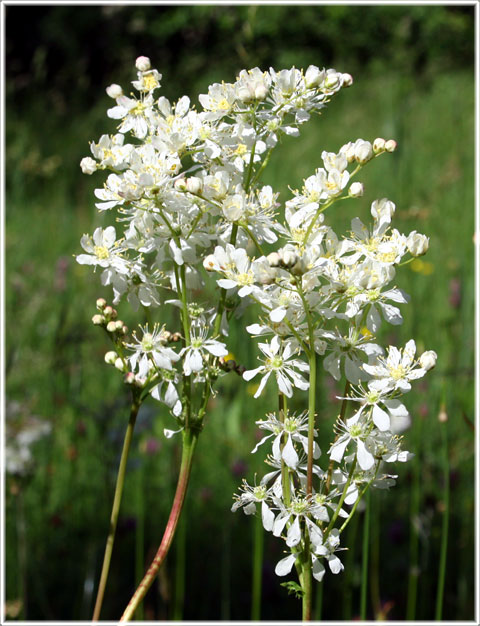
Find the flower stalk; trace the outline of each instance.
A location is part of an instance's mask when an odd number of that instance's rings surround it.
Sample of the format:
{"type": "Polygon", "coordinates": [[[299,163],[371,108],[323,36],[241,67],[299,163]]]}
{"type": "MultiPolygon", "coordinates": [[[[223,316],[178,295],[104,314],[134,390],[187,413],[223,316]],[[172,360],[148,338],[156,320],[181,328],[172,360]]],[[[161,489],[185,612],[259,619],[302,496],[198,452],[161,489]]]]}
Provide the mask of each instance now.
{"type": "Polygon", "coordinates": [[[198,431],[191,428],[182,432],[182,455],[177,486],[172,506],[169,517],[162,540],[155,556],[148,570],[128,604],[120,620],[122,622],[129,622],[133,617],[136,610],[151,586],[160,568],[164,561],[174,537],[183,507],[189,480],[194,453],[198,438],[198,431]]]}
{"type": "Polygon", "coordinates": [[[138,392],[133,391],[133,396],[129,420],[125,435],[117,477],[113,504],[110,519],[110,527],[105,549],[104,557],[98,590],[93,614],[92,621],[99,621],[106,586],[108,577],[115,536],[119,513],[123,492],[127,462],[136,420],[140,406],[140,400],[138,392]]]}

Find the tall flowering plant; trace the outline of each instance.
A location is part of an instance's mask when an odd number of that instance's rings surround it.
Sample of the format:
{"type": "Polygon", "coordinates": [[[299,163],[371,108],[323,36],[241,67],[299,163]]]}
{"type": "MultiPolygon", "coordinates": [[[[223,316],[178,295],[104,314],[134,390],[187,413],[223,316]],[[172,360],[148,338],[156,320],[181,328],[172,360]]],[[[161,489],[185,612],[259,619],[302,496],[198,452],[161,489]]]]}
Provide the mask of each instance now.
{"type": "Polygon", "coordinates": [[[339,90],[352,84],[352,76],[329,69],[242,70],[234,83],[212,84],[200,98],[199,112],[185,95],[174,104],[156,94],[162,77],[145,56],[136,60],[137,78],[132,84],[137,93],[126,96],[119,85],[109,85],[106,93],[116,102],[107,115],[118,122],[117,132],[91,143],[92,156],[81,159],[82,172],[111,171],[102,187],[95,191],[99,212],[116,212],[117,226],[100,227],[80,240],[84,253],[77,256],[78,263],[99,268],[101,283],[114,289],[112,305],[99,298],[93,323],[104,328],[114,344],[104,359],[118,370],[131,391],[132,403],[116,487],[111,523],[94,616],[98,620],[108,573],[131,437],[140,405],[150,396],[165,406],[172,416],[172,429],[165,429],[165,436],[181,435],[183,448],[177,488],[170,515],[156,557],[123,614],[122,621],[129,620],[151,584],[171,545],[186,493],[194,451],[218,377],[233,370],[247,381],[260,376],[257,397],[272,379],[277,388],[278,408],[257,423],[267,434],[254,450],[269,441],[272,447],[267,459],[273,469],[255,487],[244,483],[233,507],[249,514],[259,512],[265,529],[286,541],[287,555],[277,564],[276,573],[284,577],[296,566],[303,603],[304,620],[310,618],[312,576],[321,581],[326,561],[334,574],[343,568],[338,555],[341,534],[368,487],[389,487],[395,477],[383,473],[383,463],[408,460],[396,432],[399,422],[409,415],[400,397],[410,389],[410,383],[436,364],[432,350],[416,358],[413,339],[401,350],[390,346],[386,352],[374,339],[383,321],[400,325],[402,318],[397,304],[407,302],[407,296],[392,284],[397,266],[427,251],[428,238],[415,232],[405,236],[390,226],[396,206],[386,198],[372,202],[373,225],[369,228],[355,217],[348,237],[340,239],[324,220],[324,212],[336,202],[361,196],[364,186],[353,178],[373,158],[395,150],[395,141],[359,139],[340,148],[337,153],[322,152],[322,164],[282,207],[273,188],[259,181],[282,135],[298,136],[302,125],[322,109],[339,90]],[[321,358],[328,374],[347,383],[330,445],[323,453],[328,465],[320,467],[321,450],[315,438],[317,360],[321,358]],[[226,358],[230,320],[250,303],[258,306],[260,318],[246,330],[260,339],[261,365],[249,371],[226,358]],[[130,333],[115,309],[123,301],[150,321],[130,333]],[[296,415],[287,405],[294,393],[308,389],[308,409],[296,415]],[[166,306],[172,309],[173,326],[167,329],[161,310],[166,306]],[[213,298],[207,286],[214,281],[219,286],[213,298]]]}

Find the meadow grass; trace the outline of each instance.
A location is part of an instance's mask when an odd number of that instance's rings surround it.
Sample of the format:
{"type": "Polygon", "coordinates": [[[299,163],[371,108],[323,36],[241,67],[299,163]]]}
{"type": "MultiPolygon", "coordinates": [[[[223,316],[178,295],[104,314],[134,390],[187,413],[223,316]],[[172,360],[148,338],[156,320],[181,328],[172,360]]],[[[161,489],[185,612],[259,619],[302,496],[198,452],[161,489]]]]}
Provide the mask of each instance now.
{"type": "MultiPolygon", "coordinates": [[[[400,345],[413,336],[420,351],[433,348],[438,354],[437,369],[405,399],[416,426],[405,433],[405,447],[416,454],[415,463],[396,467],[399,482],[389,493],[371,493],[376,502],[370,517],[370,541],[377,551],[369,557],[369,587],[361,598],[367,616],[405,619],[408,606],[411,619],[435,619],[440,553],[446,550],[446,563],[455,562],[455,577],[446,576],[443,603],[443,619],[473,619],[473,487],[474,455],[473,332],[474,284],[473,249],[474,213],[473,76],[458,71],[418,82],[404,75],[360,76],[352,88],[341,93],[320,118],[311,121],[299,139],[287,138],[273,155],[263,181],[281,191],[281,201],[321,164],[321,150],[336,151],[346,141],[381,136],[398,140],[398,151],[368,164],[359,178],[365,183],[365,197],[354,206],[344,201],[325,215],[338,233],[348,231],[353,209],[368,224],[370,203],[386,196],[398,205],[393,224],[402,232],[417,230],[430,236],[429,254],[399,270],[397,284],[411,295],[412,303],[404,309],[404,326],[384,328],[384,342],[400,345]],[[444,440],[448,443],[449,539],[447,548],[442,541],[446,473],[444,440]],[[440,424],[437,416],[444,401],[449,422],[440,424]]],[[[94,211],[93,189],[102,184],[102,176],[83,177],[77,164],[88,152],[87,142],[114,127],[104,116],[103,103],[68,126],[33,109],[27,119],[9,111],[7,141],[6,262],[6,378],[8,411],[23,416],[34,414],[53,422],[52,435],[36,445],[36,465],[31,477],[8,481],[6,530],[7,600],[26,598],[28,619],[89,619],[101,563],[121,445],[128,417],[128,395],[115,373],[104,364],[103,355],[110,347],[107,337],[90,323],[96,297],[112,298],[96,277],[74,262],[81,235],[110,220],[94,211]],[[22,494],[25,532],[21,531],[18,493],[22,494]],[[26,553],[25,568],[16,555],[26,553]]],[[[267,394],[254,401],[251,387],[231,373],[220,382],[220,393],[211,400],[206,426],[200,438],[188,499],[185,535],[163,568],[156,589],[145,601],[144,619],[164,619],[182,615],[184,619],[246,619],[250,617],[253,519],[230,511],[232,496],[244,475],[251,481],[260,464],[250,454],[257,437],[254,421],[273,408],[275,400],[267,394]],[[221,572],[206,566],[218,559],[221,572]]],[[[178,463],[178,443],[164,439],[162,429],[173,425],[164,407],[152,401],[139,411],[103,615],[117,618],[158,543],[170,507],[178,463]]],[[[345,559],[350,565],[341,576],[324,578],[322,619],[346,619],[345,602],[352,619],[361,615],[360,589],[362,560],[360,523],[347,531],[357,541],[345,559]]],[[[263,570],[262,619],[297,619],[297,601],[278,585],[272,570],[280,555],[278,546],[265,536],[263,570]]],[[[342,392],[320,369],[318,387],[318,429],[324,455],[337,410],[331,400],[342,392]]],[[[256,362],[255,342],[245,340],[244,325],[256,318],[253,310],[233,327],[228,347],[238,362],[251,369],[256,362]]],[[[120,307],[121,316],[131,327],[132,317],[120,307]]]]}

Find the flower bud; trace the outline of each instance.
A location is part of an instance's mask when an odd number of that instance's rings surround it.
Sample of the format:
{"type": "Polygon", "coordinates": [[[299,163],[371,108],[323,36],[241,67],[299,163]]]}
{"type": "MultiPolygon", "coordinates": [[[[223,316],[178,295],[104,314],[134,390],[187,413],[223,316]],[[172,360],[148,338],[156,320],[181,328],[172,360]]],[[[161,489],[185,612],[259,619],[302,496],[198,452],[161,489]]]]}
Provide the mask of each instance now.
{"type": "Polygon", "coordinates": [[[95,325],[103,325],[104,321],[105,323],[105,318],[100,314],[95,314],[92,318],[92,323],[95,325]]]}
{"type": "Polygon", "coordinates": [[[292,267],[296,264],[298,260],[298,256],[294,251],[290,250],[286,249],[288,250],[282,250],[280,259],[280,263],[284,266],[288,268],[292,267]]]}
{"type": "Polygon", "coordinates": [[[354,145],[351,141],[341,147],[339,152],[340,154],[344,154],[346,158],[348,163],[352,163],[355,159],[355,152],[354,145]]]}
{"type": "Polygon", "coordinates": [[[106,328],[107,332],[112,333],[116,331],[116,322],[112,320],[108,322],[106,328]]]}
{"type": "Polygon", "coordinates": [[[397,142],[395,140],[391,139],[385,142],[385,150],[388,152],[394,152],[397,146],[397,142]]]}
{"type": "Polygon", "coordinates": [[[93,174],[96,171],[97,167],[97,163],[93,158],[89,157],[85,157],[80,160],[80,165],[82,172],[83,173],[89,175],[93,174]]]}
{"type": "Polygon", "coordinates": [[[354,152],[356,161],[362,165],[368,162],[373,156],[373,151],[371,143],[367,141],[359,139],[354,146],[354,152]]]}
{"type": "Polygon", "coordinates": [[[124,371],[125,367],[124,362],[122,358],[118,357],[115,361],[114,365],[116,369],[120,371],[124,371]]]}
{"type": "Polygon", "coordinates": [[[116,84],[112,84],[106,88],[106,91],[107,95],[113,99],[117,99],[123,95],[123,91],[120,85],[116,84]]]}
{"type": "Polygon", "coordinates": [[[376,138],[373,143],[373,150],[375,154],[385,151],[385,147],[386,141],[382,138],[376,138]]]}
{"type": "Polygon", "coordinates": [[[181,340],[181,333],[177,332],[176,332],[172,334],[171,341],[173,342],[177,342],[181,340]]]}
{"type": "Polygon", "coordinates": [[[273,252],[267,255],[267,260],[271,268],[272,267],[278,267],[280,263],[280,256],[277,252],[273,252]]]}
{"type": "Polygon", "coordinates": [[[114,365],[116,360],[118,357],[117,353],[114,351],[110,351],[106,353],[104,359],[107,364],[114,365]]]}
{"type": "Polygon", "coordinates": [[[353,78],[350,74],[346,73],[344,73],[341,75],[342,79],[342,83],[343,87],[350,87],[353,83],[353,78]]]}
{"type": "Polygon", "coordinates": [[[216,259],[214,255],[213,254],[209,254],[204,258],[203,263],[204,268],[208,271],[214,271],[216,264],[216,259]]]}
{"type": "Polygon", "coordinates": [[[115,330],[118,331],[123,331],[124,325],[123,321],[119,320],[118,320],[114,322],[115,326],[115,330]]]}
{"type": "Polygon", "coordinates": [[[128,333],[128,327],[125,325],[123,325],[121,331],[122,334],[125,335],[128,333]]]}
{"type": "Polygon", "coordinates": [[[114,308],[109,305],[105,307],[103,311],[104,315],[108,317],[112,317],[113,309],[114,308]]]}
{"type": "Polygon", "coordinates": [[[324,83],[325,88],[330,89],[332,89],[338,86],[339,82],[340,75],[338,73],[334,72],[330,72],[329,74],[328,72],[325,80],[324,83]]]}
{"type": "Polygon", "coordinates": [[[135,380],[135,376],[133,372],[127,372],[125,375],[124,380],[125,384],[133,384],[135,380]]]}
{"type": "Polygon", "coordinates": [[[258,84],[255,88],[255,98],[262,101],[263,100],[267,97],[269,89],[268,88],[265,84],[258,84]]]}
{"type": "Polygon", "coordinates": [[[202,190],[202,181],[199,177],[191,176],[193,177],[189,177],[186,181],[186,188],[190,193],[197,194],[201,192],[202,190]]]}
{"type": "Polygon", "coordinates": [[[136,59],[136,60],[135,64],[137,69],[142,72],[148,71],[151,67],[151,63],[149,58],[145,56],[141,56],[136,59]]]}
{"type": "Polygon", "coordinates": [[[96,300],[96,308],[101,311],[103,311],[107,304],[105,299],[104,298],[100,298],[96,300]]]}
{"type": "Polygon", "coordinates": [[[324,79],[325,75],[325,71],[321,71],[317,66],[311,65],[307,68],[305,75],[305,83],[307,88],[309,89],[314,87],[318,87],[324,79]]]}
{"type": "Polygon", "coordinates": [[[435,367],[437,359],[437,353],[431,350],[425,352],[420,356],[419,361],[421,368],[427,371],[432,369],[435,367]]]}
{"type": "Polygon", "coordinates": [[[177,179],[176,178],[174,185],[175,189],[182,191],[186,191],[187,190],[187,186],[185,178],[183,176],[177,179]]]}
{"type": "Polygon", "coordinates": [[[135,378],[134,383],[136,387],[142,388],[145,386],[146,380],[146,379],[139,376],[140,375],[135,375],[135,378]]]}
{"type": "Polygon", "coordinates": [[[440,411],[438,415],[438,421],[442,423],[444,423],[448,421],[448,415],[446,409],[446,408],[443,404],[440,409],[440,411]]]}
{"type": "Polygon", "coordinates": [[[362,183],[358,182],[354,182],[350,187],[348,192],[350,197],[355,198],[360,197],[363,195],[364,191],[364,187],[362,183]]]}
{"type": "Polygon", "coordinates": [[[409,235],[406,242],[407,248],[412,256],[417,257],[424,255],[427,251],[429,246],[429,238],[422,234],[412,231],[409,235]]]}
{"type": "Polygon", "coordinates": [[[373,201],[371,205],[371,214],[375,221],[380,221],[382,220],[390,222],[394,214],[396,209],[396,205],[391,201],[385,198],[373,201]]]}

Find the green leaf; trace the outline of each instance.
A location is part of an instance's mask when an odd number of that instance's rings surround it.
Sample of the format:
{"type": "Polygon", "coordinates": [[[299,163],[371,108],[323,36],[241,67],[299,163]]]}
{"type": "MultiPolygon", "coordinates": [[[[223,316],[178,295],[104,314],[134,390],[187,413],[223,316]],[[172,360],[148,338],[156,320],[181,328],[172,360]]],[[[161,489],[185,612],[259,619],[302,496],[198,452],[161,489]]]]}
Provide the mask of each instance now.
{"type": "Polygon", "coordinates": [[[304,594],[303,590],[299,584],[293,581],[289,581],[287,582],[281,583],[281,586],[285,587],[287,590],[289,595],[294,594],[296,598],[302,598],[304,594]]]}

